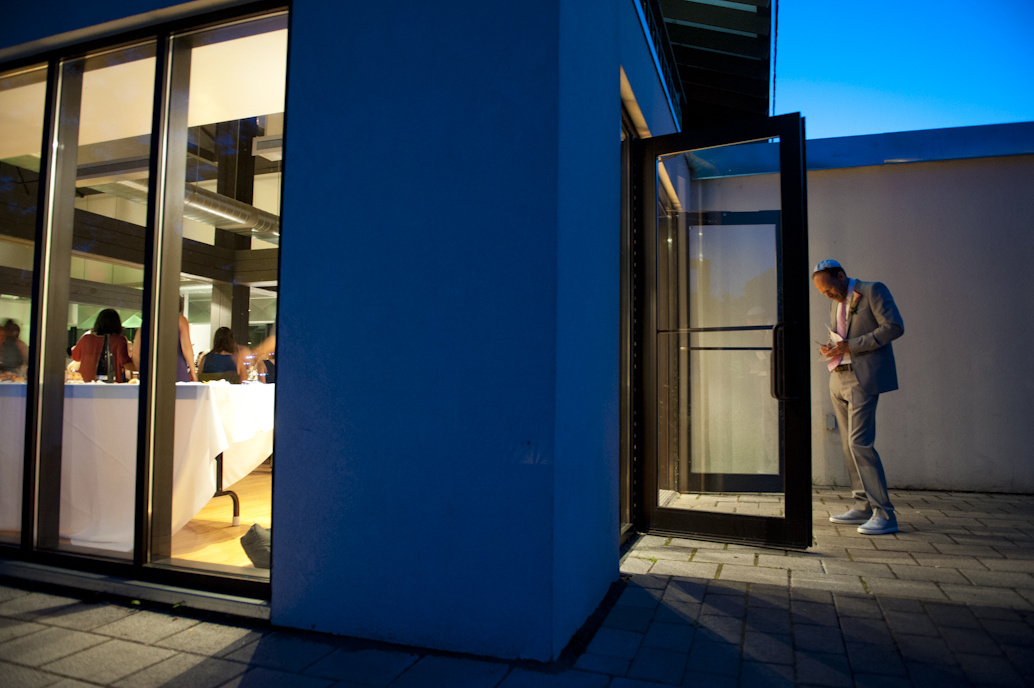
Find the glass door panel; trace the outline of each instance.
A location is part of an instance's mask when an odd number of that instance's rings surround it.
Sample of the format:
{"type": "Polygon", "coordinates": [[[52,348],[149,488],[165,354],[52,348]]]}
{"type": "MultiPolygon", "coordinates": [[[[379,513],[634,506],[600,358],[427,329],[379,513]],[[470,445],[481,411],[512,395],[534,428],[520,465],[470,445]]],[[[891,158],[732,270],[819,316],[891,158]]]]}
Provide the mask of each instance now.
{"type": "MultiPolygon", "coordinates": [[[[728,193],[719,187],[725,178],[715,173],[715,163],[724,158],[741,158],[748,143],[664,156],[658,161],[658,174],[669,186],[658,205],[658,356],[660,424],[668,450],[660,453],[658,504],[663,507],[737,513],[764,513],[781,516],[783,499],[777,401],[771,397],[771,328],[776,324],[780,306],[778,283],[778,207],[772,209],[772,194],[778,203],[779,179],[770,172],[763,193],[736,199],[736,212],[722,212],[728,193]]],[[[744,177],[727,163],[723,169],[742,185],[744,177]]]]}
{"type": "Polygon", "coordinates": [[[175,290],[179,302],[177,346],[164,349],[170,356],[157,364],[177,369],[176,384],[159,389],[159,404],[174,408],[173,474],[156,453],[154,511],[152,518],[151,564],[269,580],[268,538],[257,562],[247,534],[257,524],[264,538],[271,527],[273,406],[275,390],[275,348],[288,15],[284,13],[175,36],[172,41],[169,127],[168,194],[173,200],[165,220],[170,236],[162,248],[169,276],[162,288],[175,290]]]}
{"type": "Polygon", "coordinates": [[[0,74],[0,542],[16,543],[20,540],[21,526],[27,392],[26,382],[32,315],[32,289],[36,218],[47,70],[44,65],[0,74]]]}
{"type": "Polygon", "coordinates": [[[785,116],[747,127],[660,137],[647,142],[643,171],[653,209],[645,214],[649,287],[655,291],[644,335],[653,354],[643,386],[647,416],[644,441],[646,469],[645,518],[647,529],[806,546],[810,540],[810,518],[802,518],[808,485],[799,477],[810,473],[810,432],[802,433],[801,418],[807,423],[807,385],[787,374],[799,371],[799,353],[787,357],[788,342],[796,346],[807,331],[806,248],[803,207],[803,141],[799,117],[785,116]]]}
{"type": "Polygon", "coordinates": [[[155,70],[155,43],[148,42],[61,62],[58,100],[57,145],[50,230],[52,245],[47,261],[47,350],[43,396],[47,411],[43,415],[38,543],[39,547],[129,560],[133,551],[139,386],[135,384],[131,350],[134,330],[141,324],[147,215],[146,211],[155,70]],[[138,203],[128,202],[120,190],[133,188],[143,199],[138,203]],[[58,409],[51,398],[63,386],[63,402],[58,409]]]}

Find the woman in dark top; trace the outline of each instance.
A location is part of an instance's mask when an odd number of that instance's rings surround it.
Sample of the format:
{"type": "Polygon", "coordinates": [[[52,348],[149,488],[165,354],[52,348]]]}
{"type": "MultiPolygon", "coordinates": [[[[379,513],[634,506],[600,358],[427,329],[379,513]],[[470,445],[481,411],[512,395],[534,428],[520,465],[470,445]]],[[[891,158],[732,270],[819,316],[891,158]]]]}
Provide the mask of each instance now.
{"type": "Polygon", "coordinates": [[[12,319],[8,319],[3,328],[3,332],[0,338],[0,372],[20,373],[27,363],[28,354],[26,345],[20,341],[20,326],[12,319]]]}
{"type": "Polygon", "coordinates": [[[213,340],[213,346],[211,351],[202,357],[200,368],[200,373],[217,373],[236,372],[241,380],[245,380],[245,372],[243,362],[243,357],[235,341],[232,331],[227,327],[221,327],[216,330],[213,340]]]}
{"type": "Polygon", "coordinates": [[[125,382],[125,366],[132,363],[127,340],[122,334],[122,325],[118,313],[113,309],[104,309],[97,316],[92,330],[83,335],[71,351],[72,359],[80,362],[79,371],[84,382],[90,382],[97,378],[99,362],[104,353],[105,339],[106,335],[111,355],[111,370],[107,371],[107,381],[125,382]]]}

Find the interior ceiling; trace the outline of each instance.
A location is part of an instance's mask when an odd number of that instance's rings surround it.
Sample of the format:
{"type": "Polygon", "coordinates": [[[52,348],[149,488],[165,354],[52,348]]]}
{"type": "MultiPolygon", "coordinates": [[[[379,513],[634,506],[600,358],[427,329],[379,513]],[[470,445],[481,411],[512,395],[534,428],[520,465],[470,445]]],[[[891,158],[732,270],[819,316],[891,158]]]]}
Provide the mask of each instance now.
{"type": "MultiPolygon", "coordinates": [[[[191,50],[188,122],[189,127],[284,112],[288,30],[283,29],[196,47],[191,50]]],[[[80,109],[78,141],[80,146],[141,136],[151,132],[155,59],[127,54],[125,61],[85,71],[80,109]]],[[[36,70],[13,87],[0,90],[0,161],[38,152],[44,118],[45,70],[36,70]]]]}
{"type": "Polygon", "coordinates": [[[720,0],[658,0],[686,99],[683,115],[683,126],[689,128],[767,116],[769,111],[770,57],[773,13],[771,0],[739,0],[735,2],[720,0]]]}

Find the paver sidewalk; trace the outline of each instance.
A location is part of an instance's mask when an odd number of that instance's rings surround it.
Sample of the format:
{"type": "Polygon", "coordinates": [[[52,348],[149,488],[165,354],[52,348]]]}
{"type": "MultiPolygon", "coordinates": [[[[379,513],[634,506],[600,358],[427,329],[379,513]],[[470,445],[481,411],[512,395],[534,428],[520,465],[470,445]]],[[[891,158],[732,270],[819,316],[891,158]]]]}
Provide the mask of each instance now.
{"type": "Polygon", "coordinates": [[[922,686],[1034,686],[1034,496],[892,491],[902,533],[870,538],[828,523],[828,515],[846,510],[845,492],[819,488],[814,495],[815,546],[803,553],[676,538],[640,537],[623,560],[624,588],[581,653],[550,664],[493,660],[287,630],[159,608],[142,609],[97,598],[32,592],[15,584],[0,587],[0,686],[111,686],[120,688],[241,686],[249,688],[353,686],[511,688],[535,687],[644,688],[651,686],[922,686]]]}

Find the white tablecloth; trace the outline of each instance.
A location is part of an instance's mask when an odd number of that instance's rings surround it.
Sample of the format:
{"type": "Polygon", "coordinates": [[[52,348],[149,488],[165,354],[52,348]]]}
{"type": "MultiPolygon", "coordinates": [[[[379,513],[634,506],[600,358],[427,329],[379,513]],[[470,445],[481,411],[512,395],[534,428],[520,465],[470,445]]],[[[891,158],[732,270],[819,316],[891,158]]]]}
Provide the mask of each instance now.
{"type": "MultiPolygon", "coordinates": [[[[132,548],[135,489],[136,429],[140,386],[124,384],[69,384],[65,386],[60,533],[74,544],[124,551],[132,548]]],[[[273,412],[275,385],[211,383],[178,383],[176,389],[173,495],[173,534],[183,527],[209,502],[215,492],[216,455],[223,453],[223,484],[224,490],[251,472],[272,453],[273,412]]],[[[26,385],[0,382],[0,530],[16,530],[20,527],[21,489],[26,385]]],[[[227,523],[233,516],[227,503],[227,523]]]]}

